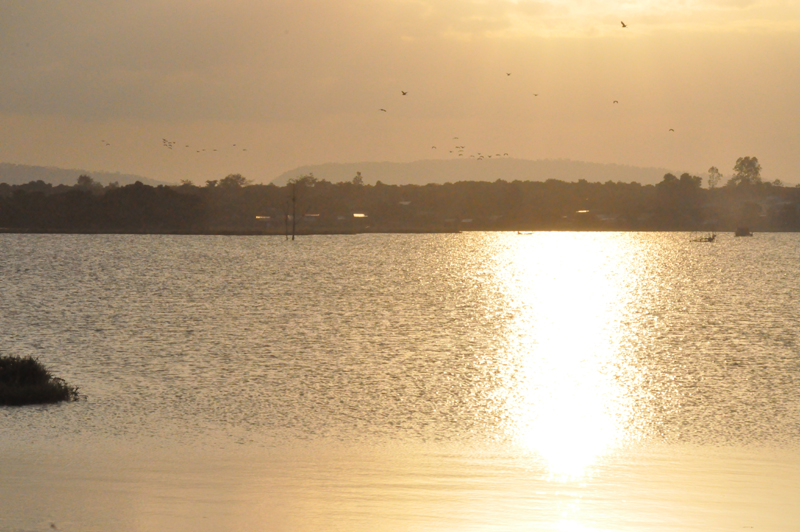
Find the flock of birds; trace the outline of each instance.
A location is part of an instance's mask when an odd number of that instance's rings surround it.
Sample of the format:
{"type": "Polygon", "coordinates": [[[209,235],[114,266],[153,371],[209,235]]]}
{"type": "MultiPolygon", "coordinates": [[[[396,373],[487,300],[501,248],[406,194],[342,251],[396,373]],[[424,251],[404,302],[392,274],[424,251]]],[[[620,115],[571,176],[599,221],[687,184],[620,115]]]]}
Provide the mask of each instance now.
{"type": "MultiPolygon", "coordinates": [[[[161,144],[164,149],[172,150],[179,145],[178,141],[162,138],[161,144]]],[[[217,148],[193,148],[189,144],[185,144],[184,149],[193,149],[197,153],[210,152],[214,152],[221,151],[217,148]]],[[[244,148],[236,144],[232,144],[231,149],[235,148],[237,151],[241,151],[246,152],[248,148],[244,148]]],[[[104,146],[102,147],[108,147],[112,145],[104,139],[99,142],[104,146]]]]}
{"type": "MultiPolygon", "coordinates": [[[[465,154],[465,146],[461,145],[456,145],[453,150],[449,150],[449,153],[454,153],[454,150],[458,157],[463,157],[465,154]]],[[[475,158],[477,160],[482,160],[485,158],[492,158],[492,155],[485,155],[480,152],[477,152],[468,156],[471,158],[475,158]]],[[[503,154],[498,153],[493,156],[495,157],[509,157],[508,153],[504,152],[503,154]]],[[[620,21],[622,29],[629,27],[624,21],[620,21]]],[[[409,91],[401,90],[401,96],[407,96],[409,91]]],[[[388,113],[387,108],[380,108],[379,111],[384,113],[388,113]]],[[[619,100],[613,100],[611,104],[619,104],[619,100]]],[[[506,76],[508,77],[512,76],[512,72],[506,72],[506,76]]],[[[538,97],[540,93],[533,93],[533,97],[538,97]]],[[[672,127],[667,131],[672,132],[676,131],[672,127]]],[[[436,150],[437,146],[433,145],[431,149],[436,150]]],[[[454,137],[454,141],[458,139],[458,137],[454,137]]]]}
{"type": "MultiPolygon", "coordinates": [[[[177,141],[172,141],[162,137],[162,146],[167,149],[171,150],[177,145],[177,141]]],[[[200,149],[195,149],[196,153],[211,152],[216,152],[219,150],[216,148],[202,148],[200,149]]],[[[232,144],[232,148],[246,152],[248,148],[242,148],[236,144],[232,144]]],[[[186,144],[184,148],[191,148],[190,144],[186,144]]]]}
{"type": "MultiPolygon", "coordinates": [[[[484,154],[480,152],[475,152],[467,157],[482,160],[486,158],[493,158],[510,157],[507,152],[492,154],[484,154]]],[[[449,153],[454,154],[459,157],[464,157],[466,154],[466,146],[462,144],[453,146],[449,153]]],[[[171,150],[178,146],[178,141],[162,138],[162,147],[166,149],[171,150]]],[[[212,152],[217,152],[218,148],[194,148],[195,153],[212,152]]],[[[246,153],[247,149],[233,143],[230,148],[234,148],[246,153]]],[[[100,140],[101,144],[106,148],[112,145],[105,140],[100,140]]],[[[401,96],[407,96],[410,92],[406,90],[400,90],[401,96]]],[[[629,27],[624,21],[620,21],[622,29],[629,27]]],[[[379,112],[388,113],[387,108],[380,108],[379,112]]],[[[189,144],[185,144],[183,149],[193,149],[189,144]]],[[[507,77],[511,76],[513,72],[505,72],[507,77]]],[[[613,100],[612,104],[619,104],[619,100],[613,100]]],[[[540,93],[533,93],[533,97],[538,97],[540,93]]],[[[437,146],[433,145],[430,149],[437,150],[437,146]]],[[[669,132],[674,132],[674,129],[670,127],[669,132]]],[[[453,140],[458,140],[460,137],[453,137],[453,140]]]]}

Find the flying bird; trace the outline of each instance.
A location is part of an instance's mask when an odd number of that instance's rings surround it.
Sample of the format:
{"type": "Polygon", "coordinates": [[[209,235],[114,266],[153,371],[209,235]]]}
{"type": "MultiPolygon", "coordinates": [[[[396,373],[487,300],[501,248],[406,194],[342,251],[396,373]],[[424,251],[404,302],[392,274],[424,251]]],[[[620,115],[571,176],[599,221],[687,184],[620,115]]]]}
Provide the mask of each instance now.
{"type": "Polygon", "coordinates": [[[671,128],[669,130],[670,132],[674,132],[675,130],[671,128]]]}
{"type": "Polygon", "coordinates": [[[623,22],[625,21],[621,21],[622,28],[627,28],[627,25],[623,22]]]}
{"type": "Polygon", "coordinates": [[[407,91],[403,91],[401,90],[402,95],[407,95],[407,91]]]}
{"type": "Polygon", "coordinates": [[[618,100],[614,100],[613,103],[613,104],[617,104],[619,103],[618,100]]]}
{"type": "Polygon", "coordinates": [[[532,94],[536,97],[538,97],[538,93],[536,93],[532,94]]]}
{"type": "Polygon", "coordinates": [[[382,109],[378,109],[380,110],[378,111],[387,112],[386,109],[380,108],[382,109]]]}

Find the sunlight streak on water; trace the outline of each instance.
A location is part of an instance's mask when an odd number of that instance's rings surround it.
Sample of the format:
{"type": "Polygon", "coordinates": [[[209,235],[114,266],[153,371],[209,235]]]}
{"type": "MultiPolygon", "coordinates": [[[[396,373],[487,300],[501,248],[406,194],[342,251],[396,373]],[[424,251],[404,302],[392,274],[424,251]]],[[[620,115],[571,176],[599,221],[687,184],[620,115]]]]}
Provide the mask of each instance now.
{"type": "Polygon", "coordinates": [[[508,383],[509,430],[520,444],[541,456],[555,476],[582,477],[598,458],[624,439],[626,420],[631,414],[623,382],[617,381],[609,370],[617,364],[620,306],[626,286],[619,271],[628,269],[624,261],[627,252],[624,241],[593,238],[589,235],[540,234],[528,240],[528,245],[510,248],[499,262],[498,277],[516,313],[507,330],[507,357],[513,359],[519,371],[508,383]]]}

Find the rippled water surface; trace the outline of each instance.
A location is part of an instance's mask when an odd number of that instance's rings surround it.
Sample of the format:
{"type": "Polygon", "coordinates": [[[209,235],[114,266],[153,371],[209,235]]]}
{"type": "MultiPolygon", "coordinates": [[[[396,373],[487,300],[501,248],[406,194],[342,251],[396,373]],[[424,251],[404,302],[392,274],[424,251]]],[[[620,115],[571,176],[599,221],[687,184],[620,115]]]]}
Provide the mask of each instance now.
{"type": "Polygon", "coordinates": [[[800,234],[764,234],[739,239],[723,235],[716,243],[693,243],[686,233],[467,233],[442,235],[313,236],[289,242],[277,237],[0,235],[0,353],[35,356],[86,395],[79,403],[0,410],[0,530],[44,530],[52,522],[64,530],[473,530],[797,530],[800,525],[800,388],[800,234]]]}

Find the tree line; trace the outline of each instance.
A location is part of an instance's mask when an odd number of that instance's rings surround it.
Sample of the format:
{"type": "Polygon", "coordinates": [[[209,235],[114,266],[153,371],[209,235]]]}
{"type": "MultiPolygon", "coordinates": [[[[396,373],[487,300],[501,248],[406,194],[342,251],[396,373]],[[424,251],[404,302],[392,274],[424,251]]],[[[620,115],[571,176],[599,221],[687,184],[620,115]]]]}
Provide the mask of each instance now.
{"type": "Polygon", "coordinates": [[[237,173],[198,186],[187,180],[176,186],[148,186],[139,182],[125,186],[113,184],[103,186],[84,174],[74,186],[53,185],[38,181],[20,185],[0,184],[0,229],[7,231],[173,233],[271,233],[406,232],[473,230],[662,230],[731,231],[744,225],[754,231],[800,231],[800,188],[762,180],[760,164],[755,156],[738,158],[733,175],[725,184],[717,167],[710,168],[704,184],[703,177],[685,173],[679,176],[668,174],[656,185],[614,182],[513,181],[473,182],[421,185],[367,185],[359,173],[349,182],[332,183],[311,175],[299,176],[283,186],[254,184],[237,173]]]}

